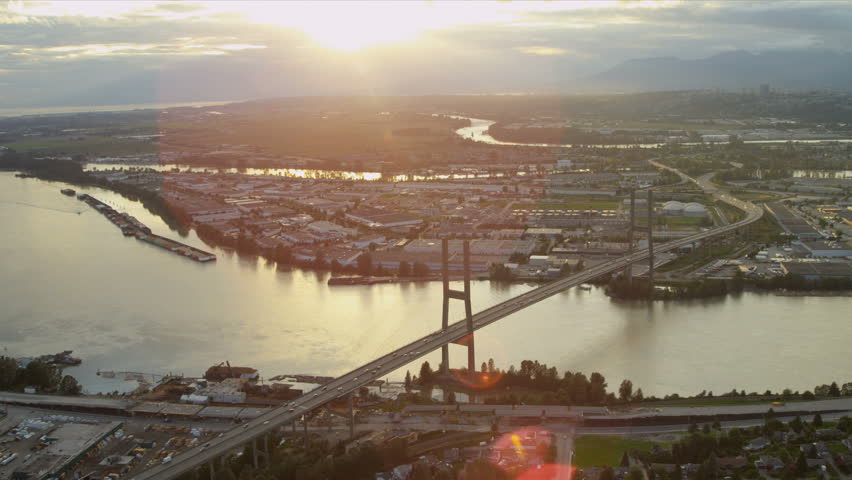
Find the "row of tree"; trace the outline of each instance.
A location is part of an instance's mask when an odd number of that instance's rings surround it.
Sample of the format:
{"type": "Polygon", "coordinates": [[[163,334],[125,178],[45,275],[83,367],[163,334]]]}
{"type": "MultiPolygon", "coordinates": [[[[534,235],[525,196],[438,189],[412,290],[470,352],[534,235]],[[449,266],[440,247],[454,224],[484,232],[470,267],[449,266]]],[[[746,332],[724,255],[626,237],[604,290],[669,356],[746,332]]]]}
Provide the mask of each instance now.
{"type": "Polygon", "coordinates": [[[23,391],[25,387],[33,387],[40,391],[52,393],[60,393],[66,395],[78,395],[81,391],[81,387],[75,378],[69,375],[62,375],[61,369],[48,363],[38,360],[31,361],[24,367],[20,367],[14,358],[4,356],[0,356],[0,391],[23,391]]]}
{"type": "MultiPolygon", "coordinates": [[[[606,391],[608,385],[604,376],[598,372],[593,372],[588,378],[584,373],[565,371],[561,376],[556,368],[537,361],[525,360],[521,362],[519,368],[512,366],[504,372],[495,367],[493,359],[482,363],[480,373],[494,375],[499,378],[492,388],[496,391],[505,390],[524,392],[519,394],[512,393],[487,399],[486,403],[516,403],[566,405],[600,405],[643,400],[644,396],[641,388],[634,391],[632,382],[628,380],[622,381],[617,392],[606,391]]],[[[406,372],[405,383],[407,389],[412,388],[415,384],[426,387],[434,385],[439,379],[427,360],[421,365],[419,376],[412,377],[410,372],[406,372]]],[[[460,374],[465,375],[466,371],[460,374]]]]}

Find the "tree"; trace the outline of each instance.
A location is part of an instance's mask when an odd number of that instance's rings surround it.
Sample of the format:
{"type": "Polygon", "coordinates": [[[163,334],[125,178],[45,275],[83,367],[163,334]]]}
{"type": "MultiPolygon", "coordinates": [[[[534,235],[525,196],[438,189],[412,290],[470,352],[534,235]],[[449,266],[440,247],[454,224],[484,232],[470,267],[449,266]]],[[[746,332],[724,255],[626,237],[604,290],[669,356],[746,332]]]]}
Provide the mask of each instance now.
{"type": "Polygon", "coordinates": [[[450,391],[447,396],[447,403],[452,404],[456,404],[457,401],[455,393],[456,392],[450,391]]]}
{"type": "Polygon", "coordinates": [[[803,424],[801,419],[798,415],[794,419],[789,422],[789,426],[794,432],[798,434],[802,432],[803,428],[803,424]]]}
{"type": "Polygon", "coordinates": [[[814,417],[812,423],[814,427],[822,427],[823,425],[823,420],[820,414],[818,412],[814,417]]]}
{"type": "Polygon", "coordinates": [[[597,372],[593,372],[590,377],[589,400],[595,403],[603,403],[606,397],[606,388],[607,384],[603,375],[597,372]]]}
{"type": "Polygon", "coordinates": [[[644,395],[641,388],[638,388],[634,394],[632,400],[635,402],[640,402],[644,400],[644,395]]]}
{"type": "Polygon", "coordinates": [[[70,375],[65,375],[60,382],[59,387],[59,392],[65,395],[76,395],[80,394],[82,389],[76,379],[70,375]]]}
{"type": "Polygon", "coordinates": [[[422,385],[428,385],[432,383],[433,379],[433,372],[430,365],[428,361],[424,361],[421,367],[420,371],[419,380],[422,385]]]}
{"type": "Polygon", "coordinates": [[[399,265],[399,271],[398,273],[400,277],[406,277],[411,275],[411,267],[409,263],[405,261],[401,261],[399,265]]]}
{"type": "Polygon", "coordinates": [[[9,390],[14,386],[18,371],[17,362],[12,357],[0,356],[0,390],[9,390]]]}
{"type": "Polygon", "coordinates": [[[829,388],[829,396],[833,396],[836,397],[840,396],[840,390],[836,382],[832,382],[829,388]]]}
{"type": "Polygon", "coordinates": [[[795,470],[797,474],[803,475],[807,472],[808,468],[807,458],[805,456],[804,452],[801,452],[797,458],[795,465],[795,470]]]}
{"type": "Polygon", "coordinates": [[[599,480],[616,480],[616,477],[614,471],[611,467],[606,467],[601,473],[599,477],[599,480]]]}
{"type": "Polygon", "coordinates": [[[488,367],[486,362],[482,362],[481,367],[481,373],[487,373],[488,371],[488,367]]]}
{"type": "Polygon", "coordinates": [[[489,358],[488,363],[488,372],[491,373],[495,373],[496,369],[495,368],[495,363],[493,359],[494,358],[489,358]]]}
{"type": "Polygon", "coordinates": [[[411,390],[412,382],[410,371],[406,371],[405,379],[404,380],[404,384],[406,391],[410,391],[411,390]]]}
{"type": "Polygon", "coordinates": [[[34,360],[29,363],[22,371],[18,371],[21,376],[21,382],[29,386],[34,386],[40,389],[49,391],[57,388],[61,379],[58,369],[52,365],[38,360],[34,360]]]}
{"type": "Polygon", "coordinates": [[[372,258],[369,253],[365,252],[358,256],[356,261],[357,263],[358,273],[362,275],[367,276],[372,273],[372,258]]]}
{"type": "Polygon", "coordinates": [[[409,480],[433,480],[432,470],[428,463],[416,462],[412,467],[412,469],[408,477],[409,480]]]}
{"type": "Polygon", "coordinates": [[[415,277],[423,277],[429,275],[429,267],[424,264],[420,262],[414,262],[412,270],[415,277]]]}
{"type": "Polygon", "coordinates": [[[622,401],[626,402],[630,400],[632,395],[633,390],[633,386],[631,380],[626,379],[621,382],[619,389],[619,396],[622,401]]]}

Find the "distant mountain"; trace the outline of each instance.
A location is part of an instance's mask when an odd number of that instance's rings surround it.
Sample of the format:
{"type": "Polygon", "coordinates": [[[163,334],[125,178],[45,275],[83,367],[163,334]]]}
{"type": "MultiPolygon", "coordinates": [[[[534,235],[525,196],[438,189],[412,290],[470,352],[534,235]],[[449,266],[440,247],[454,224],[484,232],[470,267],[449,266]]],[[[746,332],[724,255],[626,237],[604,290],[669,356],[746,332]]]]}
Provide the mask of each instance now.
{"type": "Polygon", "coordinates": [[[672,57],[647,58],[627,61],[601,73],[581,79],[577,83],[583,90],[636,92],[641,91],[682,90],[714,88],[728,89],[757,88],[760,84],[767,83],[773,88],[796,89],[827,88],[839,90],[852,90],[852,54],[820,50],[810,51],[772,51],[756,54],[743,51],[732,51],[697,60],[684,60],[672,57]]]}

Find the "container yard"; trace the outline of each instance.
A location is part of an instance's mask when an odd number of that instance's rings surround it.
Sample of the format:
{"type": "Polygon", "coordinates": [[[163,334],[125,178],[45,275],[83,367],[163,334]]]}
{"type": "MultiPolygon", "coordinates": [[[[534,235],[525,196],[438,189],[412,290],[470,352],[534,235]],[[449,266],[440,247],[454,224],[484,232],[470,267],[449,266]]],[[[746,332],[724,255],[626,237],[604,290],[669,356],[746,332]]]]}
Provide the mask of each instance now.
{"type": "Polygon", "coordinates": [[[217,260],[215,254],[201,250],[165,237],[154,234],[148,227],[132,216],[126,213],[120,213],[105,203],[87,194],[81,194],[76,197],[101,213],[122,231],[125,236],[133,236],[142,241],[154,245],[199,262],[208,262],[217,260]]]}

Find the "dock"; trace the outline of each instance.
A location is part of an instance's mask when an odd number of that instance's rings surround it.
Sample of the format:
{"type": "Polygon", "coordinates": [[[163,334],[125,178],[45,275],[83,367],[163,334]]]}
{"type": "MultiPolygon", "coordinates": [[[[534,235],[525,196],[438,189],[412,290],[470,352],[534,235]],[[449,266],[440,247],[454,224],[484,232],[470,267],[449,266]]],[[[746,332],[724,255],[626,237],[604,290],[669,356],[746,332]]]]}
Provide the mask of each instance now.
{"type": "Polygon", "coordinates": [[[98,211],[120,229],[124,236],[133,236],[137,239],[199,262],[209,262],[217,260],[215,254],[207,252],[171,239],[154,234],[151,229],[132,216],[126,213],[120,213],[105,203],[87,194],[81,194],[76,197],[98,211]]]}

